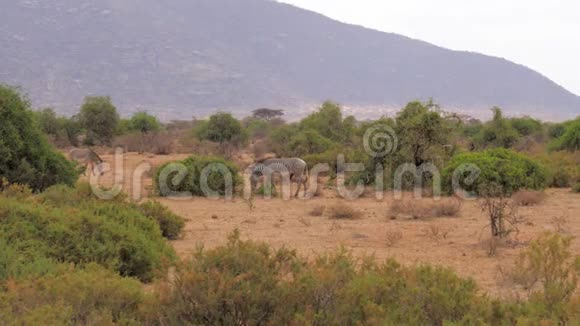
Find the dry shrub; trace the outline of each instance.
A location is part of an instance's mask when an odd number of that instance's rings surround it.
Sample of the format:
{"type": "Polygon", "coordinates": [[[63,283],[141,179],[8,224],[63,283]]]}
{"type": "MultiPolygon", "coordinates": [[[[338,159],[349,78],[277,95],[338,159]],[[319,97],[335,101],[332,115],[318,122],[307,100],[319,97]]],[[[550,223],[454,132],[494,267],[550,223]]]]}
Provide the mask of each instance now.
{"type": "Polygon", "coordinates": [[[319,217],[323,215],[326,209],[326,207],[321,205],[317,206],[315,206],[310,212],[310,216],[319,217]]]}
{"type": "Polygon", "coordinates": [[[433,213],[435,217],[454,217],[458,215],[461,209],[462,205],[462,201],[457,198],[451,198],[449,199],[445,199],[433,204],[433,213]]]}
{"type": "Polygon", "coordinates": [[[174,138],[171,134],[164,132],[159,133],[145,134],[131,134],[118,137],[115,141],[114,147],[122,147],[125,152],[151,153],[157,155],[168,155],[174,152],[174,138]]]}
{"type": "Polygon", "coordinates": [[[560,216],[556,216],[551,219],[551,223],[554,228],[555,232],[559,234],[564,234],[568,232],[569,216],[566,214],[560,216]]]}
{"type": "Polygon", "coordinates": [[[495,256],[497,247],[496,240],[506,238],[513,233],[519,233],[519,225],[526,221],[519,215],[517,210],[518,206],[509,198],[507,198],[501,186],[497,184],[481,185],[479,192],[481,196],[479,200],[481,210],[489,221],[491,236],[489,251],[489,256],[495,256]]]}
{"type": "Polygon", "coordinates": [[[209,156],[217,155],[220,151],[220,147],[218,143],[215,143],[207,141],[195,141],[193,145],[193,148],[191,148],[191,152],[198,154],[198,155],[209,156]]]}
{"type": "Polygon", "coordinates": [[[521,190],[512,195],[512,199],[515,204],[519,206],[534,206],[541,203],[545,198],[545,194],[541,191],[521,190]]]}
{"type": "Polygon", "coordinates": [[[395,246],[403,237],[403,235],[401,231],[387,231],[385,240],[386,242],[387,247],[390,247],[388,248],[395,246]]]}
{"type": "Polygon", "coordinates": [[[452,198],[454,199],[446,199],[436,202],[428,202],[420,200],[402,200],[396,201],[390,206],[389,215],[392,218],[397,218],[402,215],[404,216],[408,216],[414,219],[421,219],[437,217],[456,217],[460,211],[462,203],[459,199],[452,198]]]}
{"type": "Polygon", "coordinates": [[[531,242],[527,249],[519,254],[512,268],[501,267],[500,274],[506,283],[508,282],[519,287],[527,292],[528,298],[547,307],[556,313],[563,313],[570,303],[575,304],[574,294],[577,293],[580,257],[576,255],[572,249],[573,238],[551,233],[545,233],[537,239],[531,242]]]}
{"type": "Polygon", "coordinates": [[[355,219],[359,219],[362,217],[362,213],[358,211],[351,207],[344,204],[338,204],[330,208],[330,217],[334,219],[348,219],[352,220],[355,219]]]}
{"type": "Polygon", "coordinates": [[[424,229],[423,231],[423,235],[433,240],[438,242],[447,239],[451,231],[451,230],[444,228],[443,228],[438,225],[432,224],[433,225],[429,225],[429,227],[424,229]]]}
{"type": "Polygon", "coordinates": [[[394,201],[389,210],[389,215],[393,218],[397,218],[401,216],[401,215],[408,216],[414,219],[420,219],[430,217],[431,215],[428,208],[418,200],[415,201],[407,200],[394,201]]]}

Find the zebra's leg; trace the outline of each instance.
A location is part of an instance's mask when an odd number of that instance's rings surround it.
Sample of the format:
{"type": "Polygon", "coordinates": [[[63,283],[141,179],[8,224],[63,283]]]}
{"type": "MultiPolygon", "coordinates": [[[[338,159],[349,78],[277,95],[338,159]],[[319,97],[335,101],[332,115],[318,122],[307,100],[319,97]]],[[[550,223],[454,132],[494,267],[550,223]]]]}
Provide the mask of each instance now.
{"type": "Polygon", "coordinates": [[[297,198],[299,194],[300,189],[302,181],[301,178],[297,180],[295,179],[297,186],[296,192],[294,197],[296,197],[297,198]]]}
{"type": "Polygon", "coordinates": [[[304,197],[306,197],[307,191],[307,187],[309,179],[308,180],[308,175],[304,175],[301,179],[303,185],[304,193],[304,197]]]}

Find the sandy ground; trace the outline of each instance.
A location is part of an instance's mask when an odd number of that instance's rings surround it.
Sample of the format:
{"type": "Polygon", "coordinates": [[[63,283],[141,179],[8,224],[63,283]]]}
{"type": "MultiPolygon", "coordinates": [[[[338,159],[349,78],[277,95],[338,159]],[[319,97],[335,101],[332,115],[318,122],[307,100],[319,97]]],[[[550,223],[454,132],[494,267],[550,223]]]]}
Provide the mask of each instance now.
{"type": "MultiPolygon", "coordinates": [[[[325,190],[322,196],[309,200],[255,199],[253,210],[243,198],[229,201],[198,198],[183,200],[160,200],[172,210],[187,219],[184,238],[172,243],[179,255],[186,257],[201,245],[208,249],[224,244],[229,234],[236,229],[240,230],[244,239],[266,242],[277,248],[284,246],[296,249],[299,253],[310,257],[346,246],[357,256],[374,255],[379,262],[391,257],[405,264],[417,264],[426,263],[450,267],[462,276],[473,277],[482,289],[493,295],[506,295],[499,284],[498,266],[511,266],[516,257],[529,241],[544,232],[554,230],[553,218],[567,215],[566,232],[576,237],[580,236],[580,195],[564,190],[548,189],[545,202],[537,206],[519,209],[519,214],[526,218],[526,223],[520,225],[520,233],[499,247],[496,257],[488,257],[489,232],[486,220],[475,201],[464,202],[458,217],[415,220],[408,218],[390,219],[388,211],[394,200],[389,193],[382,202],[372,198],[363,198],[351,202],[338,197],[332,190],[325,190]],[[331,207],[342,202],[362,212],[362,218],[355,220],[333,220],[326,213],[319,217],[310,216],[311,209],[318,206],[331,207]],[[437,239],[428,235],[433,227],[447,234],[446,238],[437,239]],[[402,238],[394,244],[387,241],[388,233],[400,233],[402,238]]],[[[124,169],[126,177],[123,182],[126,192],[133,193],[131,176],[136,167],[144,163],[158,166],[167,161],[185,158],[187,155],[153,156],[126,154],[124,160],[124,169]]],[[[151,178],[147,173],[143,178],[141,188],[145,192],[151,188],[151,178]]],[[[100,182],[110,184],[113,175],[110,171],[100,182]]],[[[580,255],[580,239],[573,243],[573,250],[580,255]]],[[[112,155],[102,155],[107,162],[112,162],[112,155]]]]}

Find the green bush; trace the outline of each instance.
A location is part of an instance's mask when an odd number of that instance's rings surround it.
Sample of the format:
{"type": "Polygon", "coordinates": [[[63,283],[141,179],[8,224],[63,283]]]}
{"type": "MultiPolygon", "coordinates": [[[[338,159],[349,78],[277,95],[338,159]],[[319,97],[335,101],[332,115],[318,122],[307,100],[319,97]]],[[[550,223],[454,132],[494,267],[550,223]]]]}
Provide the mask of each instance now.
{"type": "Polygon", "coordinates": [[[288,152],[292,156],[297,157],[301,157],[305,155],[324,152],[332,148],[335,144],[330,140],[320,135],[317,131],[313,130],[304,130],[306,131],[301,131],[293,136],[287,144],[288,152]]]}
{"type": "Polygon", "coordinates": [[[507,149],[494,149],[481,152],[465,153],[455,156],[444,170],[442,174],[443,186],[449,193],[453,191],[452,186],[452,181],[455,171],[465,164],[475,165],[480,171],[480,175],[475,181],[470,184],[465,184],[465,179],[469,173],[460,174],[458,182],[465,191],[472,192],[477,192],[481,185],[486,184],[496,184],[500,186],[506,194],[510,194],[520,189],[542,189],[547,185],[548,179],[548,174],[543,166],[523,155],[507,149]]]}
{"type": "Polygon", "coordinates": [[[208,121],[205,121],[198,126],[194,131],[199,140],[206,140],[219,143],[229,142],[241,144],[246,142],[248,136],[240,121],[238,120],[229,113],[221,112],[211,116],[208,121]]]}
{"type": "Polygon", "coordinates": [[[557,188],[566,188],[570,187],[572,179],[570,175],[566,170],[562,169],[559,169],[552,174],[552,179],[551,186],[557,188]]]}
{"type": "Polygon", "coordinates": [[[576,119],[576,120],[566,125],[565,132],[558,138],[554,140],[550,146],[551,150],[566,150],[572,152],[580,150],[580,119],[576,119]]]}
{"type": "Polygon", "coordinates": [[[580,193],[580,183],[578,183],[572,188],[572,192],[576,193],[580,193]]]}
{"type": "Polygon", "coordinates": [[[9,276],[18,277],[29,269],[49,270],[51,262],[73,263],[81,266],[93,262],[116,271],[123,276],[133,276],[145,281],[151,280],[156,270],[162,267],[162,261],[174,259],[174,254],[163,238],[157,222],[145,216],[134,205],[117,202],[104,202],[91,199],[83,199],[85,195],[79,194],[74,197],[74,191],[59,186],[58,191],[49,189],[46,195],[22,200],[0,196],[0,238],[5,240],[13,255],[4,256],[2,265],[11,266],[9,276]],[[66,192],[77,201],[61,201],[54,194],[59,192],[66,192]],[[27,261],[46,264],[46,268],[42,266],[31,267],[21,264],[27,261]]]}
{"type": "Polygon", "coordinates": [[[354,131],[354,117],[343,118],[341,105],[328,101],[321,105],[319,109],[302,120],[299,124],[300,130],[315,130],[320,135],[325,138],[335,142],[345,142],[351,137],[354,131]]]}
{"type": "Polygon", "coordinates": [[[29,102],[14,89],[0,85],[0,133],[0,176],[6,179],[8,183],[16,183],[30,186],[35,191],[40,191],[52,185],[59,183],[73,185],[78,178],[78,174],[73,164],[65,159],[65,157],[51,148],[31,112],[29,102]]]}
{"type": "Polygon", "coordinates": [[[154,182],[156,188],[161,196],[167,196],[171,195],[165,190],[172,192],[188,192],[195,196],[205,196],[201,184],[201,176],[204,169],[208,168],[209,173],[207,179],[207,184],[211,190],[218,193],[222,196],[226,194],[227,188],[227,179],[224,175],[224,172],[228,171],[231,178],[232,184],[234,191],[241,183],[241,179],[238,173],[238,168],[231,162],[220,158],[200,156],[194,155],[182,161],[167,163],[160,167],[157,171],[154,182]],[[180,175],[171,168],[177,166],[184,167],[185,174],[181,176],[180,180],[173,180],[180,175]],[[166,184],[160,185],[160,176],[164,173],[173,172],[166,175],[166,184]],[[223,168],[227,169],[222,171],[223,168]]]}
{"type": "Polygon", "coordinates": [[[540,152],[531,153],[533,159],[539,162],[547,168],[549,177],[549,186],[557,188],[567,188],[577,182],[580,182],[580,151],[574,152],[565,151],[551,152],[542,151],[540,152]]]}
{"type": "Polygon", "coordinates": [[[502,109],[495,107],[492,110],[494,115],[492,120],[486,123],[481,130],[479,134],[475,135],[474,142],[476,144],[481,148],[499,147],[508,148],[512,147],[517,141],[520,135],[516,129],[512,126],[511,121],[503,117],[502,109]]]}
{"type": "Polygon", "coordinates": [[[7,325],[72,325],[137,324],[139,320],[139,310],[145,299],[142,285],[138,281],[121,277],[112,272],[94,264],[90,264],[83,270],[65,267],[53,275],[48,275],[41,278],[24,280],[11,284],[7,291],[0,291],[0,324],[7,325]]]}
{"type": "Polygon", "coordinates": [[[530,136],[538,134],[543,131],[543,127],[541,121],[532,118],[527,116],[523,117],[510,119],[511,124],[514,129],[522,136],[530,136]]]}
{"type": "MultiPolygon", "coordinates": [[[[577,325],[580,314],[580,297],[575,292],[580,261],[572,255],[570,239],[548,234],[535,241],[522,253],[513,272],[507,272],[514,282],[529,289],[529,298],[516,301],[492,300],[480,293],[473,280],[460,278],[450,270],[442,267],[418,266],[403,266],[392,260],[378,264],[373,256],[359,261],[344,249],[312,259],[301,258],[294,251],[283,248],[275,250],[266,244],[240,240],[240,232],[234,231],[226,245],[209,250],[200,249],[189,259],[178,264],[173,274],[166,273],[146,295],[139,282],[92,263],[76,266],[54,263],[50,269],[18,279],[0,273],[0,324],[94,324],[203,325],[207,324],[234,325],[515,325],[523,324],[577,325]]],[[[16,254],[17,250],[6,250],[5,241],[0,241],[0,267],[4,267],[3,256],[16,254]]]]}
{"type": "Polygon", "coordinates": [[[156,221],[159,225],[163,236],[170,240],[175,240],[180,238],[183,229],[185,225],[185,220],[172,212],[166,207],[156,201],[149,201],[138,206],[142,214],[156,221]]]}
{"type": "Polygon", "coordinates": [[[272,124],[268,121],[256,118],[248,118],[243,121],[246,132],[251,139],[261,139],[265,138],[270,135],[272,128],[272,124]]]}
{"type": "Polygon", "coordinates": [[[226,246],[208,251],[199,251],[192,260],[179,266],[173,285],[159,288],[165,289],[151,308],[146,310],[152,312],[149,318],[165,324],[238,324],[242,325],[265,324],[283,325],[287,324],[334,325],[379,324],[427,324],[440,325],[446,322],[484,321],[488,319],[488,303],[484,297],[479,296],[473,281],[461,279],[447,269],[426,267],[410,268],[403,267],[392,261],[379,265],[370,260],[364,261],[362,265],[345,251],[320,257],[311,264],[287,249],[274,250],[266,245],[238,239],[240,234],[234,233],[226,246]]]}
{"type": "Polygon", "coordinates": [[[288,157],[292,155],[291,151],[289,150],[288,145],[290,141],[299,131],[298,125],[292,124],[290,125],[284,125],[274,129],[271,134],[269,141],[270,141],[270,145],[274,152],[280,157],[288,157]]]}

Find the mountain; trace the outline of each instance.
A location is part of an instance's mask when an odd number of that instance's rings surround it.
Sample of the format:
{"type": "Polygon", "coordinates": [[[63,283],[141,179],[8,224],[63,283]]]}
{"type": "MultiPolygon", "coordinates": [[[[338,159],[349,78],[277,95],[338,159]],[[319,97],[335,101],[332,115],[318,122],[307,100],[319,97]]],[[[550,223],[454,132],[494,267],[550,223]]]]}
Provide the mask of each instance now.
{"type": "Polygon", "coordinates": [[[13,0],[3,2],[0,20],[0,82],[21,86],[36,106],[52,106],[64,113],[76,112],[85,95],[110,95],[124,114],[140,109],[146,109],[167,118],[188,118],[221,109],[244,113],[257,107],[281,108],[295,113],[329,98],[364,112],[373,112],[373,108],[396,108],[411,100],[432,98],[446,107],[468,110],[486,110],[495,104],[512,113],[568,117],[580,114],[580,98],[531,69],[497,58],[474,53],[453,51],[399,35],[381,32],[338,22],[317,14],[288,5],[266,0],[13,0]]]}

